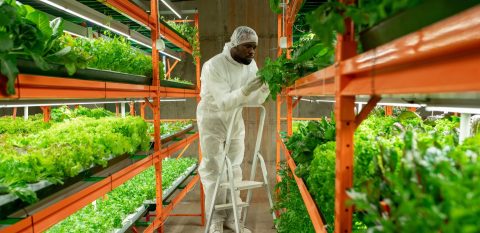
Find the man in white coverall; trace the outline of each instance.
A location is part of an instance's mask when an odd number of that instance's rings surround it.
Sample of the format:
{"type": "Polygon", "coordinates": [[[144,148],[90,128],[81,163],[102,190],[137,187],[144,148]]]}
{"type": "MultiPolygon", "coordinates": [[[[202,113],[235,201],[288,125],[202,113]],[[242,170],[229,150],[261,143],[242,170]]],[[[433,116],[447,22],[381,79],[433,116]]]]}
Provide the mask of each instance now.
{"type": "MultiPolygon", "coordinates": [[[[222,154],[226,140],[227,128],[236,108],[246,104],[262,104],[265,100],[269,93],[268,87],[262,84],[256,73],[258,69],[254,59],[255,52],[258,42],[258,38],[254,30],[245,26],[239,26],[233,33],[230,42],[226,43],[222,52],[209,60],[203,65],[201,76],[201,100],[197,108],[197,120],[200,136],[200,142],[203,158],[198,169],[205,192],[205,205],[207,212],[212,202],[215,184],[221,170],[222,154]]],[[[242,178],[241,166],[244,156],[245,147],[244,143],[245,133],[244,121],[240,112],[233,125],[231,145],[227,154],[232,163],[235,182],[240,182],[242,178]]],[[[223,226],[231,229],[235,229],[233,210],[215,211],[212,216],[212,224],[210,228],[210,233],[223,233],[223,226]]],[[[226,189],[218,189],[216,204],[226,204],[227,193],[226,189]]],[[[244,227],[244,223],[241,223],[241,232],[250,233],[251,231],[244,227]]],[[[237,200],[240,201],[240,195],[237,191],[237,200]]],[[[222,182],[226,182],[226,175],[225,175],[222,182]]]]}

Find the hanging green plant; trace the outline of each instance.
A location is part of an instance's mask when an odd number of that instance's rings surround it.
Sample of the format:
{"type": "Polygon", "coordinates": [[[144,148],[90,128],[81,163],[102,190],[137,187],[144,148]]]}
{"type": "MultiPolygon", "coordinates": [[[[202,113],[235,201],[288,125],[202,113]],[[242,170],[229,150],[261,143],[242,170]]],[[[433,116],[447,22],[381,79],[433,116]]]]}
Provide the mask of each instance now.
{"type": "Polygon", "coordinates": [[[180,22],[180,23],[167,20],[162,17],[162,20],[166,21],[168,25],[175,29],[175,30],[181,34],[186,37],[187,41],[189,42],[192,47],[192,51],[193,63],[196,64],[196,57],[201,58],[199,41],[197,40],[198,28],[191,25],[190,23],[186,22],[180,22]]]}
{"type": "Polygon", "coordinates": [[[47,70],[51,68],[48,62],[54,61],[58,61],[67,68],[68,72],[72,74],[79,68],[85,67],[87,58],[82,56],[77,55],[73,52],[71,47],[61,47],[55,46],[59,37],[63,35],[63,20],[59,18],[49,21],[47,15],[29,6],[18,3],[14,0],[0,0],[0,72],[7,77],[7,94],[14,94],[15,90],[14,83],[19,71],[17,67],[17,58],[24,58],[33,60],[37,66],[43,70],[47,70]]]}

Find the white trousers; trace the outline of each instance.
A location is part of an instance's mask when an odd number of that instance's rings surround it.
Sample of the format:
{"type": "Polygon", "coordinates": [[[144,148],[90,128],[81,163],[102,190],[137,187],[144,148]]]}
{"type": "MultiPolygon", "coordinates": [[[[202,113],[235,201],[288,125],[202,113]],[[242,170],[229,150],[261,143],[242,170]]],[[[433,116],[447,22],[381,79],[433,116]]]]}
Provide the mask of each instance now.
{"type": "MultiPolygon", "coordinates": [[[[208,214],[213,200],[213,195],[216,182],[221,170],[221,165],[223,162],[223,154],[225,147],[226,128],[228,123],[218,118],[215,114],[206,116],[202,114],[197,114],[197,121],[200,134],[200,143],[202,154],[202,160],[198,170],[204,190],[205,198],[205,208],[208,214]]],[[[229,150],[227,154],[232,163],[233,169],[234,182],[238,182],[242,181],[242,171],[241,166],[244,156],[245,147],[244,142],[244,125],[243,120],[240,116],[239,122],[234,123],[234,134],[232,138],[229,150]]],[[[233,220],[233,210],[215,211],[212,217],[212,223],[228,220],[233,220]]],[[[223,204],[230,200],[231,194],[225,189],[218,188],[215,204],[223,204]]],[[[224,174],[221,179],[221,183],[227,182],[227,171],[225,167],[224,174]]],[[[237,199],[237,203],[241,201],[239,190],[235,195],[237,199]]],[[[238,215],[240,217],[241,211],[239,208],[238,215]]]]}

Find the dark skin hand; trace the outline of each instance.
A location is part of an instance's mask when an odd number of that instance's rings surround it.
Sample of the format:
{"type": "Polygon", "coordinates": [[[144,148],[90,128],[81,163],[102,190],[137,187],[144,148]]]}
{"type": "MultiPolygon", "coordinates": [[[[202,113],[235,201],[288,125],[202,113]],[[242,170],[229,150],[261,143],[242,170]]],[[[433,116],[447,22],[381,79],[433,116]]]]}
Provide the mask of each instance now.
{"type": "Polygon", "coordinates": [[[254,57],[256,48],[257,48],[257,44],[254,42],[247,42],[249,43],[244,43],[236,46],[236,47],[231,48],[230,52],[233,59],[238,62],[245,65],[249,65],[252,61],[254,57]]]}

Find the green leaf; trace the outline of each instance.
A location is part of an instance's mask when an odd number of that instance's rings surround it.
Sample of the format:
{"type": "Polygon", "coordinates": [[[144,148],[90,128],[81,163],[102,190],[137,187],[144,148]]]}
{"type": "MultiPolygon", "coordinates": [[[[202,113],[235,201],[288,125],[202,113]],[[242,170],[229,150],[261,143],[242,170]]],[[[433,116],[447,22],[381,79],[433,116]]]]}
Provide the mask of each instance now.
{"type": "Polygon", "coordinates": [[[36,25],[42,33],[45,39],[47,39],[51,37],[53,33],[51,26],[50,28],[50,23],[48,18],[46,14],[43,13],[38,11],[33,11],[35,12],[28,13],[26,17],[27,19],[36,24],[36,25]]]}
{"type": "Polygon", "coordinates": [[[15,88],[14,83],[15,85],[15,80],[19,72],[16,65],[16,57],[12,55],[6,55],[1,57],[0,58],[0,63],[1,61],[0,67],[1,73],[6,76],[7,76],[8,80],[7,85],[7,94],[11,95],[15,94],[15,88]]]}
{"type": "Polygon", "coordinates": [[[10,33],[6,32],[0,31],[0,52],[5,51],[11,50],[13,48],[14,44],[14,42],[12,38],[11,37],[10,33]]]}
{"type": "Polygon", "coordinates": [[[61,57],[66,55],[72,51],[72,47],[68,46],[67,46],[53,54],[52,54],[47,57],[61,57]]]}
{"type": "Polygon", "coordinates": [[[50,26],[52,30],[52,37],[56,37],[54,38],[61,36],[63,33],[64,27],[64,23],[62,19],[63,18],[58,17],[51,21],[50,22],[50,26]]]}
{"type": "Polygon", "coordinates": [[[31,52],[30,54],[33,59],[35,63],[39,68],[43,70],[47,70],[51,69],[50,63],[49,65],[42,56],[36,53],[31,52]]]}
{"type": "Polygon", "coordinates": [[[4,4],[0,6],[0,27],[8,26],[12,25],[15,21],[17,16],[16,8],[8,4],[4,4]]]}
{"type": "Polygon", "coordinates": [[[325,47],[324,45],[320,43],[313,46],[307,51],[300,55],[295,61],[295,62],[300,63],[310,59],[319,54],[320,52],[325,51],[326,54],[325,47]]]}
{"type": "Polygon", "coordinates": [[[69,75],[72,76],[76,71],[76,67],[74,63],[67,63],[65,64],[65,68],[66,68],[69,75]]]}

